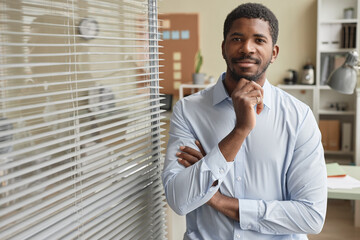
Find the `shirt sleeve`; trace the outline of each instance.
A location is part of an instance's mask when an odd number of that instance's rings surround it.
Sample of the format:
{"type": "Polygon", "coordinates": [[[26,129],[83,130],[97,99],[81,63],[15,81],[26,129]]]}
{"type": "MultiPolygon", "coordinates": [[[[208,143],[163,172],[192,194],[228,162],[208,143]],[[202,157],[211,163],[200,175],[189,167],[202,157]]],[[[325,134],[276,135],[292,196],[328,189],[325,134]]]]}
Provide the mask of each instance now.
{"type": "Polygon", "coordinates": [[[178,163],[176,153],[180,151],[179,146],[188,146],[198,150],[195,144],[196,136],[189,123],[185,119],[186,115],[182,108],[182,102],[179,101],[174,108],[170,124],[169,136],[162,178],[165,191],[165,195],[170,206],[177,214],[184,215],[205,204],[215,194],[228,172],[232,167],[234,163],[228,163],[223,156],[217,145],[206,154],[206,156],[195,164],[187,168],[178,163]],[[212,186],[217,179],[219,181],[216,186],[212,186]]]}
{"type": "Polygon", "coordinates": [[[290,166],[286,174],[287,188],[288,193],[285,200],[281,201],[275,200],[270,201],[262,200],[239,199],[239,204],[240,228],[244,230],[251,230],[267,234],[291,234],[295,233],[314,234],[319,233],[324,225],[327,201],[326,167],[321,139],[321,135],[314,116],[309,108],[305,118],[299,128],[297,136],[290,166]]]}

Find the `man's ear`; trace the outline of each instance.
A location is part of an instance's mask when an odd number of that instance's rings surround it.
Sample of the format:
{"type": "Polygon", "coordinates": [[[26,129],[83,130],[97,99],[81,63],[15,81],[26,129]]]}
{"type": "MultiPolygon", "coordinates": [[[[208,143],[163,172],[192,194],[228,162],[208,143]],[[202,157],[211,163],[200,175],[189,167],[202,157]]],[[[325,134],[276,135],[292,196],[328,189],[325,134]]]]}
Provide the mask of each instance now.
{"type": "Polygon", "coordinates": [[[222,53],[223,59],[226,59],[225,55],[226,57],[225,50],[225,40],[223,40],[222,43],[221,47],[222,49],[222,53]]]}
{"type": "Polygon", "coordinates": [[[271,63],[273,63],[276,59],[279,53],[279,46],[275,44],[272,51],[272,56],[271,63]]]}

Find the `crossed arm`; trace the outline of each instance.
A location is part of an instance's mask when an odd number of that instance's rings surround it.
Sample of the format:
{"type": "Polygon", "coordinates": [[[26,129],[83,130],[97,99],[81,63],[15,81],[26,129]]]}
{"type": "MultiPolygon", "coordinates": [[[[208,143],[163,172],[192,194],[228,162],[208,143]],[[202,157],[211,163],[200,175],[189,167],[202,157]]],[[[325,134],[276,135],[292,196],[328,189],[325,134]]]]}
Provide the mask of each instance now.
{"type": "MultiPolygon", "coordinates": [[[[239,204],[237,199],[226,196],[220,193],[219,189],[214,195],[207,203],[207,204],[230,218],[234,220],[239,221],[239,204]]],[[[206,154],[200,142],[196,139],[195,143],[201,151],[198,151],[190,147],[186,146],[181,146],[180,149],[181,151],[176,154],[178,158],[178,162],[185,167],[189,167],[197,162],[203,158],[206,154]]],[[[213,184],[214,187],[219,183],[216,180],[213,184]]]]}

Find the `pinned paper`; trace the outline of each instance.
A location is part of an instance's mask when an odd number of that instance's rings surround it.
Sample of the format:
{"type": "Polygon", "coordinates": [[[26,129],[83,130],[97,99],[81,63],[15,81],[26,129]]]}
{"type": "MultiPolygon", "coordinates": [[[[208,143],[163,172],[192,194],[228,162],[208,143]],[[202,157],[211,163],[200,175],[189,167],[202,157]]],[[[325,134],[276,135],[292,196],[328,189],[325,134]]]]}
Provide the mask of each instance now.
{"type": "Polygon", "coordinates": [[[181,52],[174,52],[173,55],[173,60],[176,61],[181,61],[181,52]]]}
{"type": "Polygon", "coordinates": [[[181,80],[181,72],[174,72],[173,75],[174,80],[181,80]]]}
{"type": "Polygon", "coordinates": [[[167,29],[169,29],[171,25],[170,23],[171,23],[169,19],[164,19],[162,22],[162,28],[167,29]]]}
{"type": "Polygon", "coordinates": [[[180,38],[180,34],[179,31],[172,31],[171,34],[171,38],[174,40],[178,40],[180,38]]]}
{"type": "Polygon", "coordinates": [[[170,39],[170,31],[163,31],[163,37],[162,35],[163,39],[163,40],[167,40],[170,39]]]}
{"type": "Polygon", "coordinates": [[[180,71],[181,69],[181,62],[175,62],[177,63],[173,63],[173,70],[176,71],[180,71]]]}
{"type": "Polygon", "coordinates": [[[190,38],[190,34],[189,30],[185,30],[181,31],[181,38],[184,39],[189,39],[190,38]]]}
{"type": "Polygon", "coordinates": [[[178,90],[180,88],[181,82],[179,81],[174,81],[173,86],[174,89],[178,90]]]}

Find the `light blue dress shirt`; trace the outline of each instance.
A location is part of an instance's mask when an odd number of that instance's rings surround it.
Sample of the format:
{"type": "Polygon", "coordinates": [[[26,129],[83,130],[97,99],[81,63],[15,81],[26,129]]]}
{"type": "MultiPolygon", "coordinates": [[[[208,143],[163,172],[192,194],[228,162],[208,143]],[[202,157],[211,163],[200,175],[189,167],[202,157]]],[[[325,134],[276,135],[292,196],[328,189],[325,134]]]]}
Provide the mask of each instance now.
{"type": "Polygon", "coordinates": [[[225,240],[236,239],[256,240],[261,239],[307,239],[306,233],[318,233],[322,228],[325,218],[327,198],[326,170],[320,132],[315,119],[308,106],[266,81],[264,85],[264,109],[256,118],[256,126],[247,137],[233,162],[227,162],[218,148],[218,143],[234,128],[236,119],[231,99],[223,86],[224,72],[214,86],[182,99],[176,103],[171,120],[166,157],[162,177],[168,203],[175,212],[186,217],[187,229],[183,239],[225,240]],[[222,194],[238,199],[240,222],[234,221],[206,204],[219,189],[222,194]],[[194,140],[200,140],[206,153],[205,157],[187,169],[177,162],[176,154],[181,146],[189,146],[197,149],[194,140]],[[211,186],[216,179],[220,183],[216,186],[211,186]]]}

